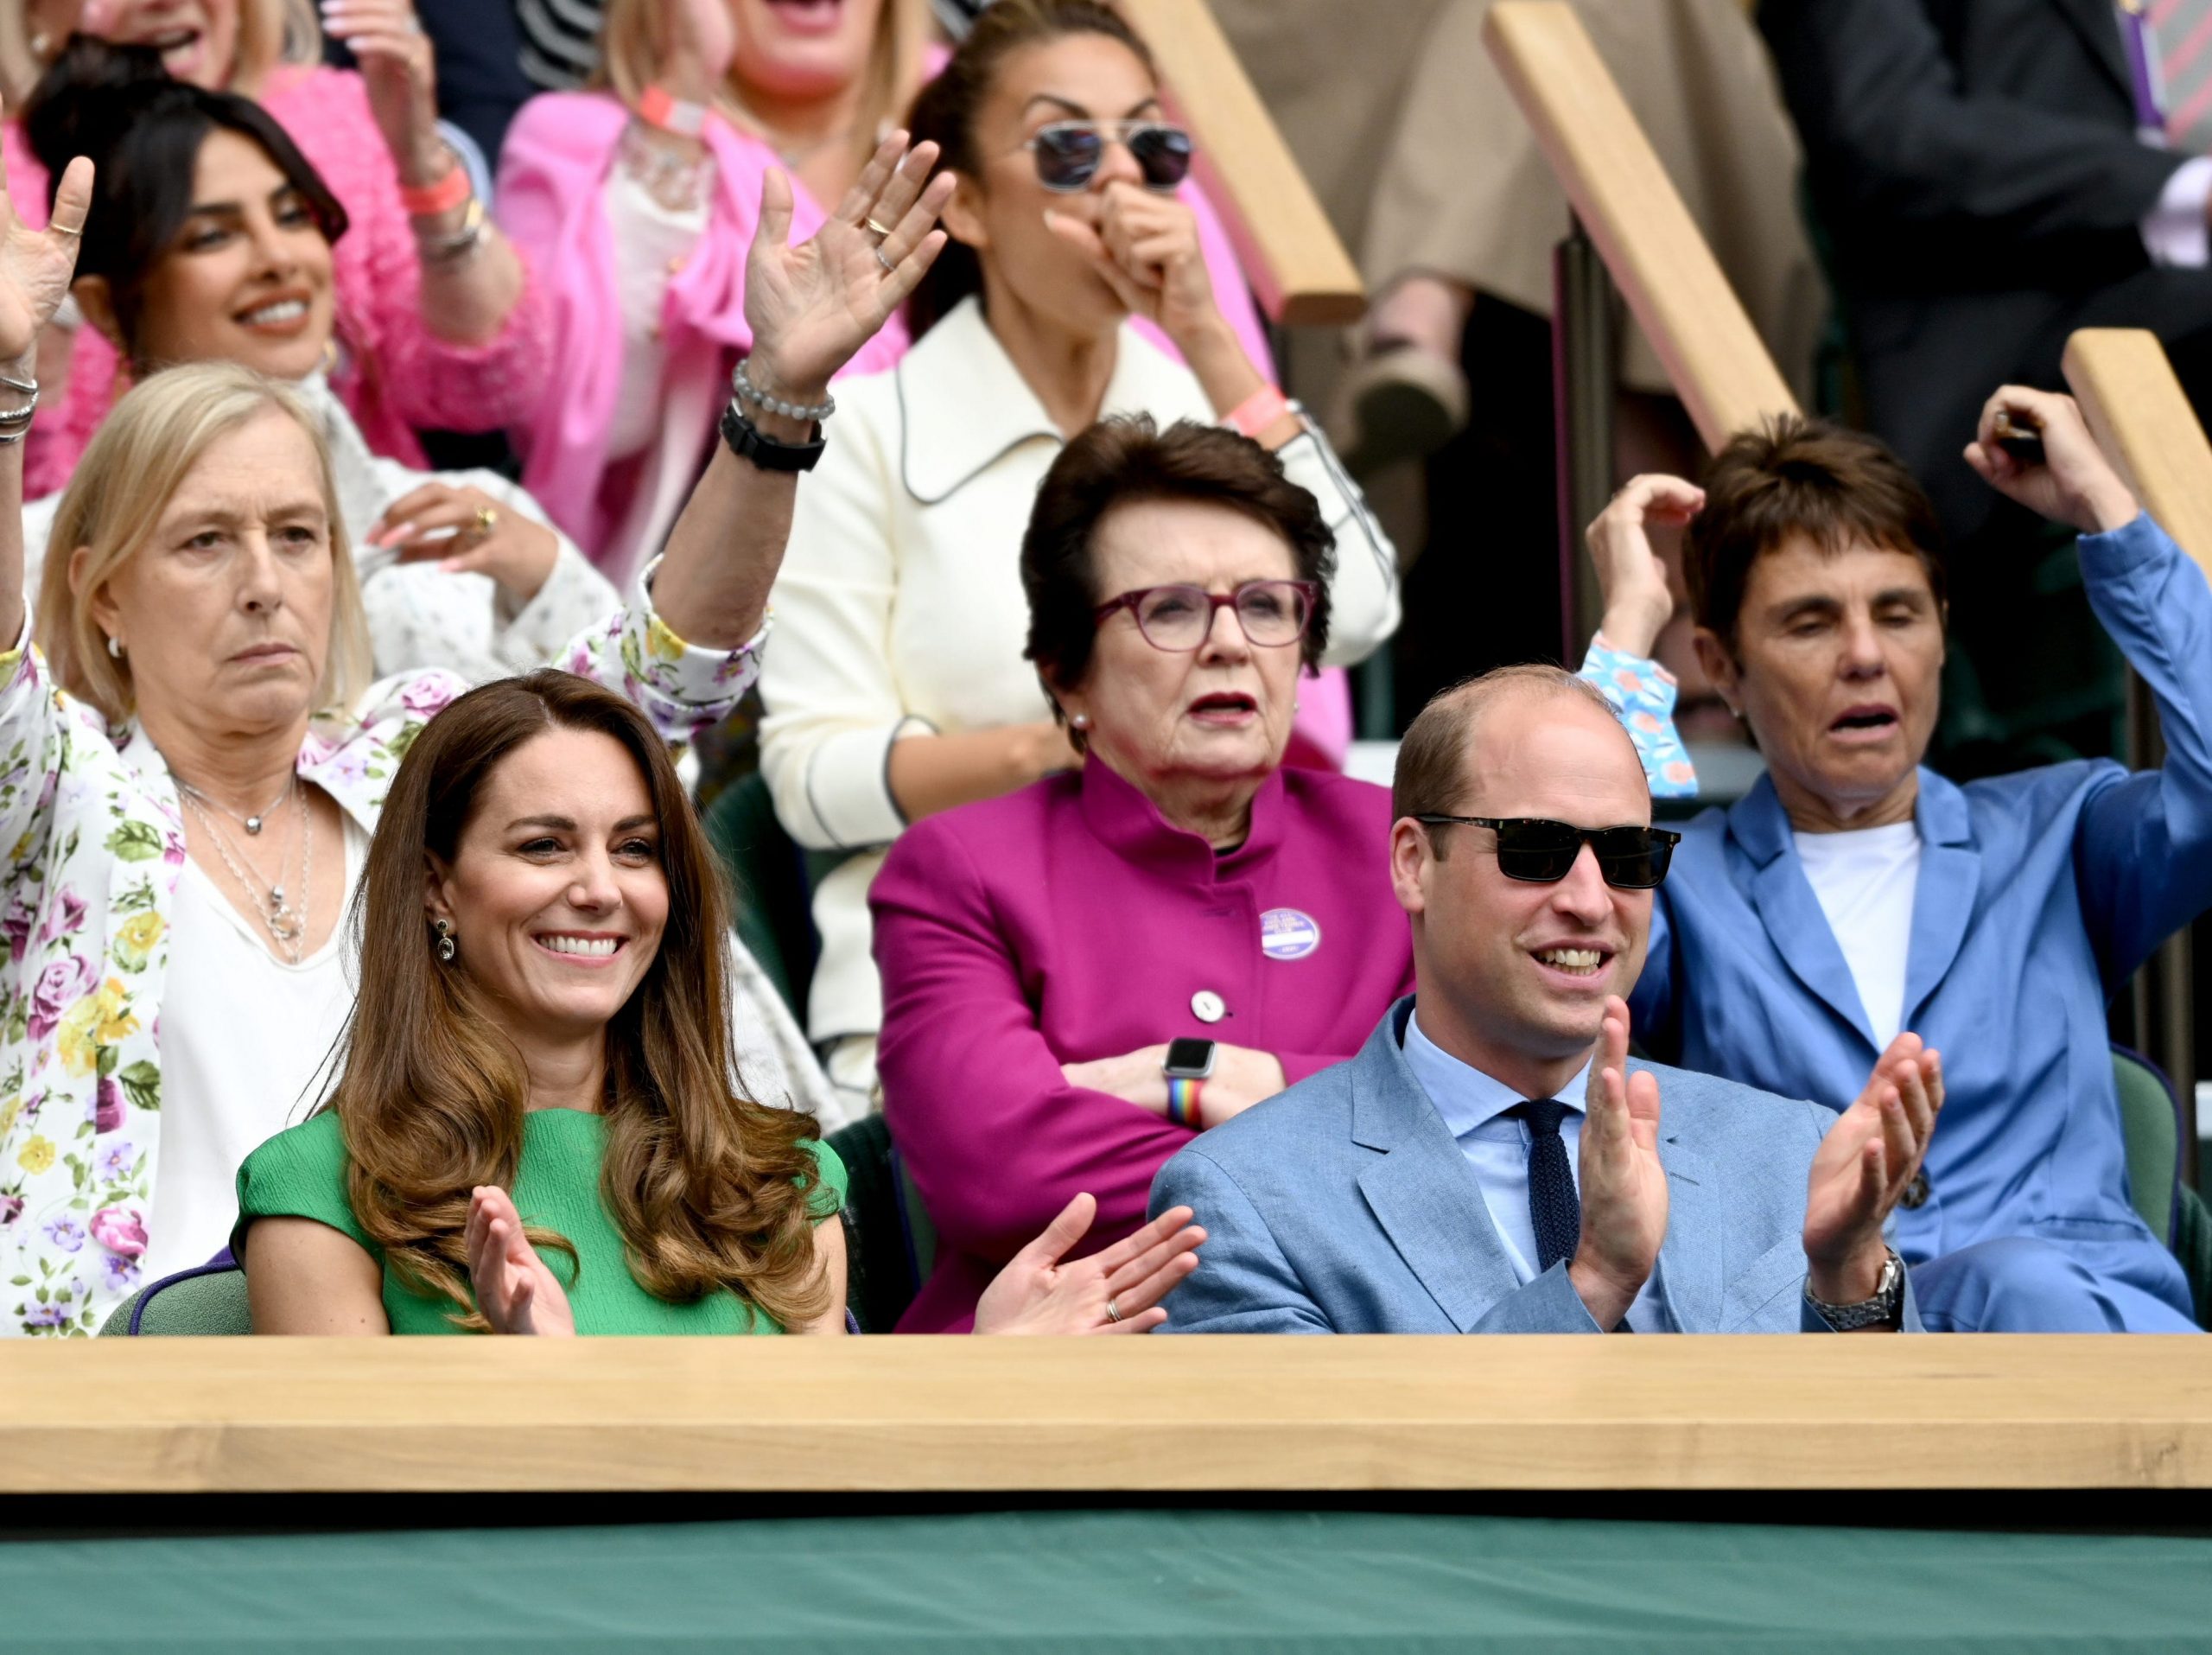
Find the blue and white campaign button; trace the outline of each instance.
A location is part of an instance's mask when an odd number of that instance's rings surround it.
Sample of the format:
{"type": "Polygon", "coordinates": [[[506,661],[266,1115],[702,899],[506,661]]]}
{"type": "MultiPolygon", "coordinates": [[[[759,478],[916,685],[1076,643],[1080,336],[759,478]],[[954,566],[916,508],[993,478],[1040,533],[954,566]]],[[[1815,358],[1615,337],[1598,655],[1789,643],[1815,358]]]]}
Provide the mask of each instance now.
{"type": "Polygon", "coordinates": [[[1312,917],[1300,910],[1285,907],[1268,910],[1261,915],[1262,948],[1267,958],[1277,960],[1296,960],[1308,956],[1319,947],[1321,939],[1320,928],[1312,917]]]}

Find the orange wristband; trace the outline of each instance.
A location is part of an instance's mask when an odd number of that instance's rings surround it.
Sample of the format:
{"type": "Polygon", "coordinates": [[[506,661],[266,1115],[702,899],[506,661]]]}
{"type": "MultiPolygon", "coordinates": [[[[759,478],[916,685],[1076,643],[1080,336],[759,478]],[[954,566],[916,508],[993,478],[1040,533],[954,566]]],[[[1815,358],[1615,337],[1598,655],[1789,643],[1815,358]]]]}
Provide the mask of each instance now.
{"type": "Polygon", "coordinates": [[[1281,390],[1272,385],[1263,385],[1230,411],[1224,423],[1248,437],[1255,439],[1292,410],[1292,405],[1281,390]]]}
{"type": "Polygon", "coordinates": [[[404,211],[411,217],[422,218],[441,216],[467,201],[473,194],[473,185],[467,169],[455,156],[448,172],[435,184],[418,188],[402,185],[399,194],[404,211]]]}
{"type": "Polygon", "coordinates": [[[659,85],[648,85],[639,97],[639,118],[658,129],[696,138],[702,135],[709,111],[704,105],[677,99],[659,85]]]}

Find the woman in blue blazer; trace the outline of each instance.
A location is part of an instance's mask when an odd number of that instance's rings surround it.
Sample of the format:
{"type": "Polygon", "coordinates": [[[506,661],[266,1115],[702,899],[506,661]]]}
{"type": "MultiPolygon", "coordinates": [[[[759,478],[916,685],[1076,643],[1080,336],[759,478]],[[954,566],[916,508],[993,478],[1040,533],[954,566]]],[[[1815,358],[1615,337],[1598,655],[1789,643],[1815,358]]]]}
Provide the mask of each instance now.
{"type": "Polygon", "coordinates": [[[1604,634],[1623,653],[1645,654],[1670,605],[1643,525],[1688,523],[1684,557],[1702,666],[1764,754],[1768,773],[1745,799],[1691,823],[1655,911],[1649,960],[1632,1001],[1640,1037],[1669,1060],[1768,1090],[1840,1106],[1899,1028],[1944,1051],[1948,1097],[1916,1205],[1897,1212],[1896,1233],[1928,1327],[1961,1331],[2193,1331],[2183,1273],[2131,1206],[2107,1024],[2107,1001],[2164,939],[2212,905],[2212,589],[2106,463],[2070,398],[2007,386],[1990,399],[1967,460],[2001,493],[2075,528],[2091,608],[2156,698],[2168,753],[2161,769],[2133,773],[2110,761],[2067,762],[1958,786],[1923,765],[1937,712],[1948,609],[1932,508],[1908,471],[1872,438],[1793,417],[1733,440],[1716,458],[1703,491],[1671,477],[1635,479],[1589,531],[1608,601],[1604,634]],[[1996,443],[1998,415],[2042,428],[2046,461],[2025,464],[1996,443]]]}

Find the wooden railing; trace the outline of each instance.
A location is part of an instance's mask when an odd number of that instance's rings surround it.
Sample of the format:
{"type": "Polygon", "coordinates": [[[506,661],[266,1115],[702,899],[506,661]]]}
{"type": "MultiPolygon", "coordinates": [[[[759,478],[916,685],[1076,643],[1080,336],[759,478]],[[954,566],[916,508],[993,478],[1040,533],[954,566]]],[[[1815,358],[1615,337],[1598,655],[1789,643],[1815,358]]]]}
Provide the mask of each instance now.
{"type": "Polygon", "coordinates": [[[1795,398],[1580,20],[1562,0],[1499,0],[1484,23],[1486,42],[1560,183],[1709,449],[1770,414],[1796,411],[1795,398]]]}
{"type": "Polygon", "coordinates": [[[1219,209],[1264,313],[1283,326],[1335,326],[1357,321],[1365,307],[1364,290],[1359,274],[1218,24],[1201,0],[1115,0],[1158,60],[1167,101],[1197,142],[1198,178],[1219,209]]]}
{"type": "Polygon", "coordinates": [[[1716,1337],[1661,1339],[1548,1337],[760,1340],[145,1339],[0,1344],[0,1493],[329,1491],[696,1490],[802,1492],[1609,1489],[2199,1488],[2212,1486],[2212,1363],[2197,1340],[2139,1337],[1716,1337]]]}
{"type": "Polygon", "coordinates": [[[2071,335],[2063,359],[2064,373],[2101,447],[2149,512],[2212,577],[2212,447],[2155,334],[2138,329],[2082,329],[2071,335]]]}

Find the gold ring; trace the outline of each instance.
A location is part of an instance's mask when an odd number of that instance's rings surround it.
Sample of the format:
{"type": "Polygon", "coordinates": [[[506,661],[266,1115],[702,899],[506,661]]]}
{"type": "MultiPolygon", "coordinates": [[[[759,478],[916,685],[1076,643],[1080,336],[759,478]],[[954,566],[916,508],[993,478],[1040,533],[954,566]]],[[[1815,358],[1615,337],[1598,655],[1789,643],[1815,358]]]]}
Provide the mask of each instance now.
{"type": "Polygon", "coordinates": [[[871,216],[864,219],[863,227],[878,237],[880,241],[887,239],[893,233],[892,228],[882,226],[871,216]]]}
{"type": "Polygon", "coordinates": [[[480,538],[488,537],[496,528],[500,516],[496,507],[486,505],[478,508],[474,519],[475,534],[480,538]]]}

